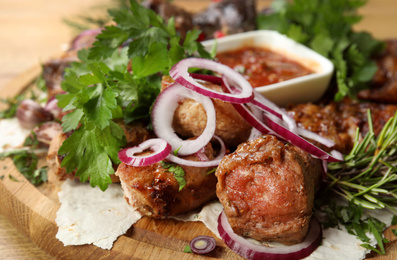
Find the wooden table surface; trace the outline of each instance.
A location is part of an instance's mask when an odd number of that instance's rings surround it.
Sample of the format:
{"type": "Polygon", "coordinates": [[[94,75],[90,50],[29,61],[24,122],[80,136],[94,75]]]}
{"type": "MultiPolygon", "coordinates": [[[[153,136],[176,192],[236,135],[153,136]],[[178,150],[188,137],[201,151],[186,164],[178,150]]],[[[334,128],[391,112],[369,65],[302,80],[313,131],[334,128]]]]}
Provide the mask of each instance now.
{"type": "MultiPolygon", "coordinates": [[[[0,91],[2,91],[16,79],[20,80],[19,75],[26,74],[29,69],[61,53],[66,47],[74,32],[62,19],[74,19],[88,10],[95,12],[102,13],[106,6],[110,6],[112,1],[108,0],[37,0],[33,1],[25,0],[12,1],[8,0],[0,0],[0,91]]],[[[360,13],[364,16],[362,21],[356,26],[356,30],[367,30],[379,39],[397,38],[397,0],[369,0],[366,6],[360,9],[360,13]]],[[[16,259],[20,260],[29,259],[54,259],[45,252],[39,248],[23,233],[15,228],[7,218],[0,214],[0,259],[16,259]]],[[[197,11],[211,1],[193,0],[174,0],[174,2],[185,7],[191,11],[197,11]]],[[[260,8],[269,4],[271,0],[259,0],[257,4],[260,8]]],[[[37,71],[29,70],[33,73],[37,71]]]]}

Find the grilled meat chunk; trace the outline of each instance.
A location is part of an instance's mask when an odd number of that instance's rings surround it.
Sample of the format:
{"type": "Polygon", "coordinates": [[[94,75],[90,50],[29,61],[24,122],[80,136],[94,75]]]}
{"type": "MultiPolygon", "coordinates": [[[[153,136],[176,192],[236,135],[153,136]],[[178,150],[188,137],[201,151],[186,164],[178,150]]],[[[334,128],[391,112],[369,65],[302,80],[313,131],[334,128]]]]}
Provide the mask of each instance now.
{"type": "Polygon", "coordinates": [[[214,38],[215,32],[219,31],[226,35],[255,30],[256,28],[256,0],[247,0],[243,1],[239,0],[222,0],[210,4],[207,9],[194,15],[193,18],[193,24],[203,31],[207,39],[214,38]]]}
{"type": "MultiPolygon", "coordinates": [[[[299,126],[309,130],[329,139],[335,142],[335,146],[331,149],[335,149],[345,154],[350,152],[353,146],[357,128],[360,128],[360,133],[363,137],[368,131],[368,123],[367,110],[370,109],[375,134],[378,134],[388,119],[395,115],[397,109],[397,105],[387,104],[382,104],[356,101],[346,97],[343,101],[339,102],[332,101],[325,104],[316,104],[308,103],[296,105],[287,109],[299,126]]],[[[325,150],[331,150],[326,147],[321,147],[325,150]]]]}
{"type": "MultiPolygon", "coordinates": [[[[186,186],[179,190],[179,184],[173,173],[165,168],[159,162],[149,166],[135,167],[121,163],[118,168],[116,174],[120,179],[126,201],[133,207],[136,207],[142,214],[156,218],[163,218],[187,212],[197,208],[216,198],[215,188],[216,186],[216,178],[214,174],[208,172],[214,169],[211,167],[200,168],[187,166],[181,166],[185,173],[186,186]]],[[[204,154],[210,159],[214,159],[214,153],[211,145],[209,143],[205,148],[204,154]]],[[[185,159],[198,161],[200,159],[195,155],[186,156],[185,159]]]]}
{"type": "MultiPolygon", "coordinates": [[[[215,135],[219,136],[225,143],[228,147],[235,147],[242,142],[247,140],[251,132],[252,127],[234,108],[232,104],[216,99],[212,99],[216,113],[216,126],[215,135]]],[[[203,132],[206,126],[206,112],[201,104],[191,99],[186,99],[179,105],[174,114],[173,123],[173,127],[176,133],[186,138],[197,137],[203,132]]],[[[162,84],[162,90],[172,83],[172,79],[169,77],[163,77],[162,84]]],[[[200,82],[204,85],[209,88],[221,91],[221,86],[206,82],[200,82]]]]}
{"type": "Polygon", "coordinates": [[[265,135],[239,145],[236,151],[224,157],[217,169],[216,174],[218,180],[217,189],[217,195],[224,208],[230,224],[236,234],[262,241],[274,241],[286,244],[299,243],[304,239],[308,229],[312,212],[315,190],[322,172],[321,162],[299,148],[279,141],[275,136],[265,135]]]}
{"type": "Polygon", "coordinates": [[[77,61],[77,55],[73,52],[68,52],[58,59],[52,59],[43,64],[43,77],[48,93],[48,98],[49,100],[53,98],[58,94],[62,93],[63,91],[61,87],[61,83],[63,79],[65,69],[70,66],[71,62],[77,61]]]}

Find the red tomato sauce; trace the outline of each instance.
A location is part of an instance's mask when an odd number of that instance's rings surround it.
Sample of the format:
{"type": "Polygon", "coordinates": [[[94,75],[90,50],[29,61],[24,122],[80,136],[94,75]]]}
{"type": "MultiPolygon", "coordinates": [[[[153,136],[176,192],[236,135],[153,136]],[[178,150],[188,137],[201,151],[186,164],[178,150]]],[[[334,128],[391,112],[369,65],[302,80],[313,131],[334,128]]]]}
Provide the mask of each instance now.
{"type": "Polygon", "coordinates": [[[217,58],[219,62],[232,68],[244,75],[246,79],[250,82],[253,87],[258,87],[276,83],[306,75],[314,73],[313,71],[294,61],[280,54],[264,48],[254,47],[245,47],[237,50],[228,51],[217,54],[217,58]]]}

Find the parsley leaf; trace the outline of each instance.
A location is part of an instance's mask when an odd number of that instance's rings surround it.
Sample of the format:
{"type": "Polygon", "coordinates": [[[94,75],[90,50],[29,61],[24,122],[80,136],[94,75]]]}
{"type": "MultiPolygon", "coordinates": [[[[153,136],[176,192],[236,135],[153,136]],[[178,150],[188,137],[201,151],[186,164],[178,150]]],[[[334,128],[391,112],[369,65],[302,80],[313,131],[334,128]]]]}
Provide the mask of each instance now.
{"type": "Polygon", "coordinates": [[[178,165],[171,163],[163,161],[161,161],[161,164],[163,168],[168,169],[166,170],[173,173],[175,178],[179,184],[179,191],[181,191],[186,185],[186,181],[184,177],[185,175],[185,173],[182,167],[178,165]]]}
{"type": "MultiPolygon", "coordinates": [[[[59,106],[70,113],[63,117],[62,127],[64,132],[72,132],[71,136],[64,142],[58,152],[65,156],[61,165],[66,168],[67,172],[71,172],[77,169],[76,175],[83,181],[90,180],[90,184],[105,190],[111,181],[109,175],[114,173],[113,166],[119,163],[117,152],[126,144],[125,135],[120,126],[115,123],[115,119],[123,119],[127,123],[137,120],[145,120],[150,122],[150,109],[161,88],[161,74],[168,74],[171,67],[180,60],[197,53],[203,58],[213,58],[197,40],[200,33],[197,29],[187,33],[183,41],[175,28],[175,22],[173,17],[166,22],[152,10],[145,8],[136,1],[130,0],[130,7],[110,10],[109,14],[114,21],[113,25],[108,26],[98,35],[91,49],[78,51],[79,62],[73,62],[69,68],[65,70],[64,80],[61,85],[66,93],[57,96],[59,106]]],[[[184,169],[173,166],[169,170],[174,173],[182,189],[184,185],[184,169]]]]}
{"type": "Polygon", "coordinates": [[[346,96],[355,97],[360,90],[367,88],[376,71],[376,64],[370,59],[384,47],[384,42],[375,39],[369,34],[365,32],[355,32],[352,28],[354,24],[360,21],[361,17],[356,14],[357,9],[365,4],[367,0],[343,0],[333,1],[311,0],[297,0],[291,1],[279,0],[273,5],[278,7],[273,9],[275,12],[268,15],[264,14],[257,15],[257,25],[259,29],[271,29],[276,30],[311,48],[329,59],[334,63],[335,69],[335,79],[338,89],[334,99],[338,101],[346,96]]]}

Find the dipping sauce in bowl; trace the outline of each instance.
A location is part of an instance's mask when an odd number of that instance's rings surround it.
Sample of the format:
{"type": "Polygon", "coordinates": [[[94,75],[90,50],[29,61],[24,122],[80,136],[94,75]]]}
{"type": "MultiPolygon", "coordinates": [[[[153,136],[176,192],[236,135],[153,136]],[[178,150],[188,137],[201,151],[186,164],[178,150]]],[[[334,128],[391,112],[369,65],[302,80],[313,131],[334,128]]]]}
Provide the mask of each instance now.
{"type": "Polygon", "coordinates": [[[314,73],[314,71],[307,68],[298,62],[288,58],[285,56],[265,48],[251,46],[249,47],[243,47],[239,49],[230,51],[220,52],[216,56],[219,62],[228,66],[241,73],[251,84],[253,88],[269,85],[314,73]]]}
{"type": "Polygon", "coordinates": [[[216,51],[217,59],[222,63],[234,69],[244,75],[247,79],[257,91],[278,105],[283,106],[307,102],[314,102],[320,99],[325,93],[333,73],[334,68],[332,62],[324,57],[305,46],[275,31],[267,30],[259,30],[226,36],[215,40],[201,42],[208,51],[216,51]],[[252,73],[258,69],[264,69],[262,73],[266,73],[267,82],[259,83],[256,76],[252,73]],[[267,56],[271,54],[267,50],[277,55],[279,57],[271,56],[270,61],[262,62],[266,59],[262,55],[267,56]],[[231,57],[232,63],[228,63],[221,55],[227,53],[231,57]],[[236,63],[237,59],[248,59],[240,67],[236,63]],[[292,68],[291,62],[299,65],[303,67],[296,70],[292,68]],[[243,58],[235,58],[240,51],[247,57],[243,58]],[[266,54],[262,54],[259,50],[265,50],[266,54]],[[256,49],[251,53],[251,48],[256,49]],[[291,72],[294,76],[288,75],[291,72]],[[270,69],[274,72],[266,71],[270,69]]]}

